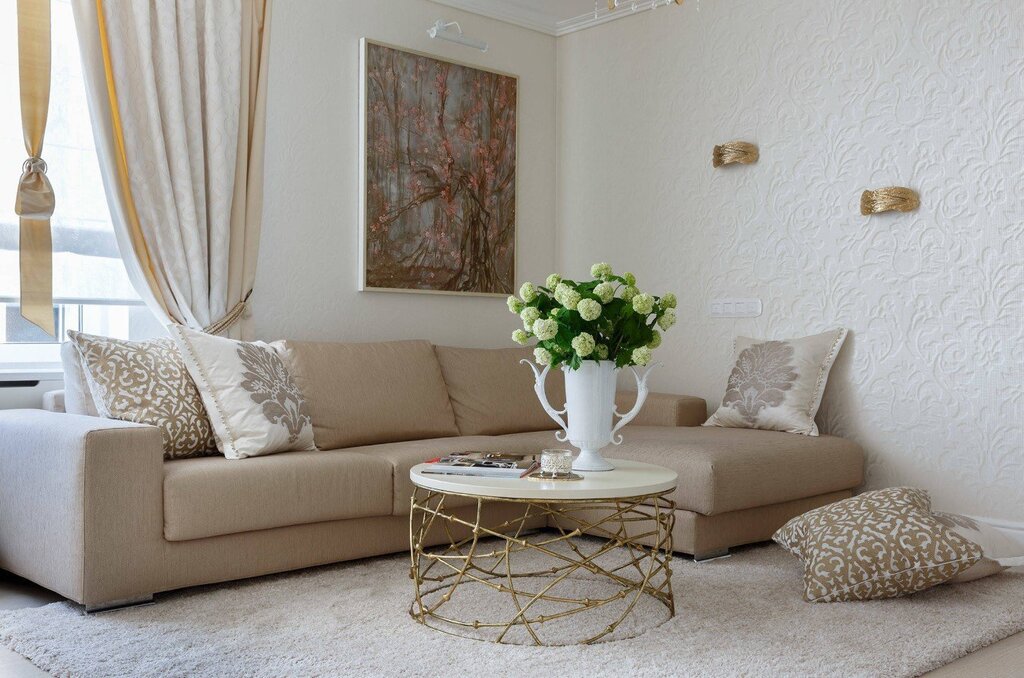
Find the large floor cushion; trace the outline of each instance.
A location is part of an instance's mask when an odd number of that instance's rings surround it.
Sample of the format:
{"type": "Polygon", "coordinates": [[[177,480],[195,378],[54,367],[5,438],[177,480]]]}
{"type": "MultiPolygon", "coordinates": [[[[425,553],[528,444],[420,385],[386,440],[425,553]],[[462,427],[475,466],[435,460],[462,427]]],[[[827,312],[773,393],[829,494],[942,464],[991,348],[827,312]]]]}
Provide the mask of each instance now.
{"type": "MultiPolygon", "coordinates": [[[[606,457],[629,459],[662,465],[674,469],[679,475],[679,485],[672,497],[679,508],[710,515],[767,505],[858,487],[863,482],[863,452],[854,442],[832,436],[809,436],[760,430],[699,427],[628,426],[623,430],[624,442],[619,446],[608,446],[603,452],[606,457]]],[[[552,433],[537,432],[501,436],[509,450],[556,445],[552,433]]]]}
{"type": "Polygon", "coordinates": [[[425,341],[407,341],[345,344],[338,343],[297,342],[290,340],[283,342],[283,356],[309,406],[317,447],[325,450],[388,442],[455,436],[459,434],[443,377],[432,345],[425,341]]]}
{"type": "Polygon", "coordinates": [[[386,459],[340,451],[308,451],[287,453],[239,460],[211,457],[169,461],[164,463],[164,535],[170,542],[333,520],[386,515],[391,514],[393,491],[393,467],[386,459]]]}
{"type": "MultiPolygon", "coordinates": [[[[533,360],[531,349],[514,348],[502,349],[480,349],[437,346],[435,348],[461,435],[489,435],[554,429],[557,425],[544,411],[534,392],[534,375],[529,366],[519,363],[522,359],[533,360]]],[[[547,376],[546,389],[550,403],[558,409],[562,408],[565,401],[564,378],[560,370],[555,370],[547,376]]]]}

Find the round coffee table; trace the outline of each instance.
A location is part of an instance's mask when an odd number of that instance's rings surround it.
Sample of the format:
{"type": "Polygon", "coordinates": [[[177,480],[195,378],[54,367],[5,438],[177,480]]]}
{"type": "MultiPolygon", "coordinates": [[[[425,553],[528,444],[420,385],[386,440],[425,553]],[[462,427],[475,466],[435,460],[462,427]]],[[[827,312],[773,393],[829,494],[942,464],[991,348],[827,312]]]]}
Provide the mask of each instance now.
{"type": "Polygon", "coordinates": [[[409,473],[415,489],[411,502],[410,525],[411,576],[416,586],[410,615],[422,624],[456,635],[507,643],[513,629],[527,642],[539,645],[567,644],[545,634],[544,624],[604,607],[611,618],[597,631],[575,642],[592,643],[613,633],[645,594],[667,607],[669,619],[674,613],[670,566],[675,503],[667,497],[677,486],[677,473],[664,467],[627,460],[614,460],[614,471],[582,473],[582,481],[540,481],[527,478],[505,479],[423,473],[429,464],[415,465],[409,473]],[[460,609],[449,611],[457,597],[462,604],[480,588],[512,604],[493,605],[474,619],[459,619],[460,609]],[[486,513],[493,504],[504,504],[515,517],[488,523],[486,513]],[[557,590],[564,584],[594,589],[582,597],[557,590]],[[428,535],[440,535],[446,544],[428,550],[428,535]],[[529,533],[539,524],[548,526],[549,532],[529,533]],[[529,567],[516,568],[520,560],[530,560],[529,567]]]}

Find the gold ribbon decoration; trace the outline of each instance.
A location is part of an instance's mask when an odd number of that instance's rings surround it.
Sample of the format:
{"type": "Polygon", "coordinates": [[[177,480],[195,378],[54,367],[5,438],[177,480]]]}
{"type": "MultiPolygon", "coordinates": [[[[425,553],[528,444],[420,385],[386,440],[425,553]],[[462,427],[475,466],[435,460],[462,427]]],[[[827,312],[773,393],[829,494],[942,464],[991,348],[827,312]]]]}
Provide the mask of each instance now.
{"type": "Polygon", "coordinates": [[[51,335],[55,335],[52,291],[52,247],[50,221],[55,203],[53,191],[46,174],[46,165],[41,157],[49,104],[51,52],[50,33],[50,0],[17,0],[20,99],[24,140],[29,158],[24,162],[14,209],[20,218],[19,242],[21,311],[22,316],[51,335]]]}

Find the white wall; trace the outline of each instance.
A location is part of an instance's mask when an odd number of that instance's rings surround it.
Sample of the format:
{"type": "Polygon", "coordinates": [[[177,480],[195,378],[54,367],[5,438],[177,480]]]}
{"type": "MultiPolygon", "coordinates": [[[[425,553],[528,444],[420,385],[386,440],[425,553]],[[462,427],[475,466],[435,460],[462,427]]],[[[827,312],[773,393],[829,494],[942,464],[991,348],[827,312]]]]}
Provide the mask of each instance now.
{"type": "Polygon", "coordinates": [[[732,337],[739,334],[782,339],[846,325],[852,332],[830,381],[820,422],[826,430],[858,440],[868,451],[870,486],[906,483],[930,489],[937,506],[1012,521],[1024,521],[1024,45],[1024,4],[1016,0],[862,0],[838,3],[815,0],[714,0],[651,11],[559,39],[558,64],[560,262],[569,274],[582,274],[592,261],[605,260],[637,273],[643,286],[679,292],[681,323],[668,334],[656,387],[700,395],[718,405],[729,369],[732,337]],[[918,189],[923,206],[914,213],[861,217],[857,208],[862,189],[897,184],[918,189]],[[711,169],[712,145],[734,139],[758,142],[762,160],[753,166],[711,169]],[[761,297],[765,313],[758,319],[709,319],[705,309],[709,298],[761,297]]]}
{"type": "Polygon", "coordinates": [[[519,75],[518,218],[518,279],[543,278],[554,266],[555,159],[554,82],[555,38],[423,0],[302,0],[274,4],[268,108],[264,221],[253,306],[252,335],[269,339],[282,337],[355,341],[422,337],[436,342],[470,346],[508,346],[515,323],[510,321],[503,299],[392,293],[358,292],[358,128],[359,38],[363,36],[468,63],[519,75]],[[458,20],[467,34],[490,42],[488,53],[428,38],[426,29],[437,19],[458,20]]]}
{"type": "Polygon", "coordinates": [[[49,391],[63,389],[63,380],[59,377],[54,379],[42,380],[36,386],[14,387],[0,383],[0,410],[8,409],[37,408],[42,407],[43,394],[49,391]]]}

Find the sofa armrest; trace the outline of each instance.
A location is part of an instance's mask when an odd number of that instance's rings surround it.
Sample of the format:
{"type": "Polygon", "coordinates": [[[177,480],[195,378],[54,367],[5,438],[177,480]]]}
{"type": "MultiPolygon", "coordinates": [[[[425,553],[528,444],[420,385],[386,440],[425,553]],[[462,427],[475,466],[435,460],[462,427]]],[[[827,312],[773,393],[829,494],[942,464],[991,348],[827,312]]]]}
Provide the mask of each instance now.
{"type": "Polygon", "coordinates": [[[42,409],[51,412],[62,413],[66,411],[65,404],[65,391],[62,389],[58,390],[47,391],[43,395],[43,405],[42,409]]]}
{"type": "MultiPolygon", "coordinates": [[[[700,397],[650,392],[647,397],[645,404],[637,416],[632,422],[633,425],[656,426],[699,426],[707,420],[707,403],[700,397]]],[[[636,391],[619,391],[616,397],[616,407],[621,412],[627,412],[636,401],[636,391]]]]}
{"type": "Polygon", "coordinates": [[[89,607],[136,599],[154,592],[162,560],[162,493],[163,455],[160,431],[154,427],[107,419],[35,410],[0,410],[0,566],[89,607]]]}

